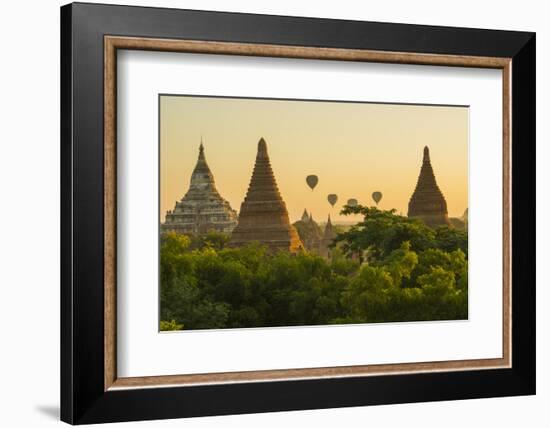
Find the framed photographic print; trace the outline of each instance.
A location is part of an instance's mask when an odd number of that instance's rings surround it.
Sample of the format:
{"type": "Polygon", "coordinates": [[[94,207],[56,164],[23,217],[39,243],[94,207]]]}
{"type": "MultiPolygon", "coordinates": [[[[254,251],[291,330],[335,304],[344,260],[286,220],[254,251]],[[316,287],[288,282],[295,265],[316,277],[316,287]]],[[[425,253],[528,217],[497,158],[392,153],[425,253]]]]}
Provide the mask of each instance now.
{"type": "Polygon", "coordinates": [[[531,33],[75,3],[61,8],[62,246],[61,354],[62,420],[74,424],[535,394],[535,35],[531,33]]]}

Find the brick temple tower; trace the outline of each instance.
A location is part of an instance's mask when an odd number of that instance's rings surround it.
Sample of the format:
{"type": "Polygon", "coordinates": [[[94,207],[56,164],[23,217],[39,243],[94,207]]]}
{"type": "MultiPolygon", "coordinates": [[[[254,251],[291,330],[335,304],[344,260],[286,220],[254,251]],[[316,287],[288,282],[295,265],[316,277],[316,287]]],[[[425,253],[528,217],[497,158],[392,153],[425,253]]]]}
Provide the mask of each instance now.
{"type": "Polygon", "coordinates": [[[425,224],[431,227],[436,227],[442,225],[450,225],[447,209],[447,203],[442,193],[437,184],[430,160],[429,147],[424,147],[423,161],[415,190],[410,199],[408,209],[408,217],[420,218],[425,224]]]}
{"type": "Polygon", "coordinates": [[[282,250],[294,252],[304,248],[296,230],[290,223],[286,205],[281,196],[271,167],[265,140],[261,138],[258,143],[257,154],[254,168],[246,196],[241,206],[237,227],[233,230],[230,245],[237,246],[256,241],[266,245],[272,250],[282,250]]]}
{"type": "Polygon", "coordinates": [[[212,231],[231,233],[237,223],[237,214],[226,200],[221,197],[216,188],[214,178],[205,158],[204,147],[201,140],[198,159],[191,176],[189,189],[182,199],[176,202],[174,209],[166,213],[165,221],[161,226],[161,232],[168,232],[172,231],[177,233],[199,235],[212,231]]]}

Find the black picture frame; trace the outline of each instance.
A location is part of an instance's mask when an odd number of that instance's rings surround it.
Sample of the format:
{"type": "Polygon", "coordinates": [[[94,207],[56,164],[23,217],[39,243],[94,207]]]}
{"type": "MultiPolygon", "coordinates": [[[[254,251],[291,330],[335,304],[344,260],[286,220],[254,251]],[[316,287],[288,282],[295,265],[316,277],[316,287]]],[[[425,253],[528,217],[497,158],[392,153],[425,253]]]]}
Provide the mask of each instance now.
{"type": "Polygon", "coordinates": [[[290,17],[75,3],[61,7],[61,420],[73,424],[78,424],[355,406],[535,394],[535,389],[535,113],[535,33],[290,17]],[[104,152],[103,147],[104,127],[104,35],[358,49],[436,54],[503,57],[512,58],[512,283],[512,367],[504,369],[439,372],[324,379],[315,379],[104,391],[104,241],[104,152]]]}

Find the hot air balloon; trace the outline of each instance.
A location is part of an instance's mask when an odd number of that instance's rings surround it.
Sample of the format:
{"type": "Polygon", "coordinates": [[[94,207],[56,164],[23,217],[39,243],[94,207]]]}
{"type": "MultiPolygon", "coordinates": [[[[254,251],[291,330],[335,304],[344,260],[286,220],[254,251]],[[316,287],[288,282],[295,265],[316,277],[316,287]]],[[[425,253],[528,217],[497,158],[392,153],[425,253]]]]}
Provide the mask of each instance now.
{"type": "Polygon", "coordinates": [[[329,194],[327,197],[328,202],[333,206],[334,206],[338,199],[338,196],[335,194],[329,194]]]}
{"type": "Polygon", "coordinates": [[[315,175],[308,175],[306,178],[306,182],[313,192],[313,190],[316,186],[318,183],[318,177],[315,175]]]}
{"type": "Polygon", "coordinates": [[[376,191],[372,193],[372,198],[375,202],[377,206],[378,204],[382,198],[382,193],[378,191],[376,191]]]}
{"type": "Polygon", "coordinates": [[[358,203],[357,199],[351,198],[353,199],[348,199],[347,204],[348,206],[353,207],[354,207],[358,205],[358,203]]]}

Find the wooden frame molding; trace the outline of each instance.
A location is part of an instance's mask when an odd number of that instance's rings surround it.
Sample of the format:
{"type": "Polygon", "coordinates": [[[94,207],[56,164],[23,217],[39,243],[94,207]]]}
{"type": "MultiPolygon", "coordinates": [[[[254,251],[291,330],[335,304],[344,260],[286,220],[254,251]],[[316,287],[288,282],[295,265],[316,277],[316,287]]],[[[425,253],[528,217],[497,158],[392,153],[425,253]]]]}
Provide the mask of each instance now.
{"type": "Polygon", "coordinates": [[[512,359],[511,279],[512,273],[511,258],[511,223],[512,167],[511,162],[512,62],[510,58],[427,54],[362,50],[242,43],[105,36],[104,41],[104,332],[104,390],[145,387],[181,386],[190,385],[318,378],[354,377],[385,374],[390,375],[409,373],[452,371],[478,369],[510,368],[512,359]],[[503,314],[503,358],[395,364],[275,370],[122,378],[117,378],[116,357],[116,192],[117,185],[116,156],[116,107],[117,49],[254,56],[412,64],[502,69],[503,82],[503,314]]]}

